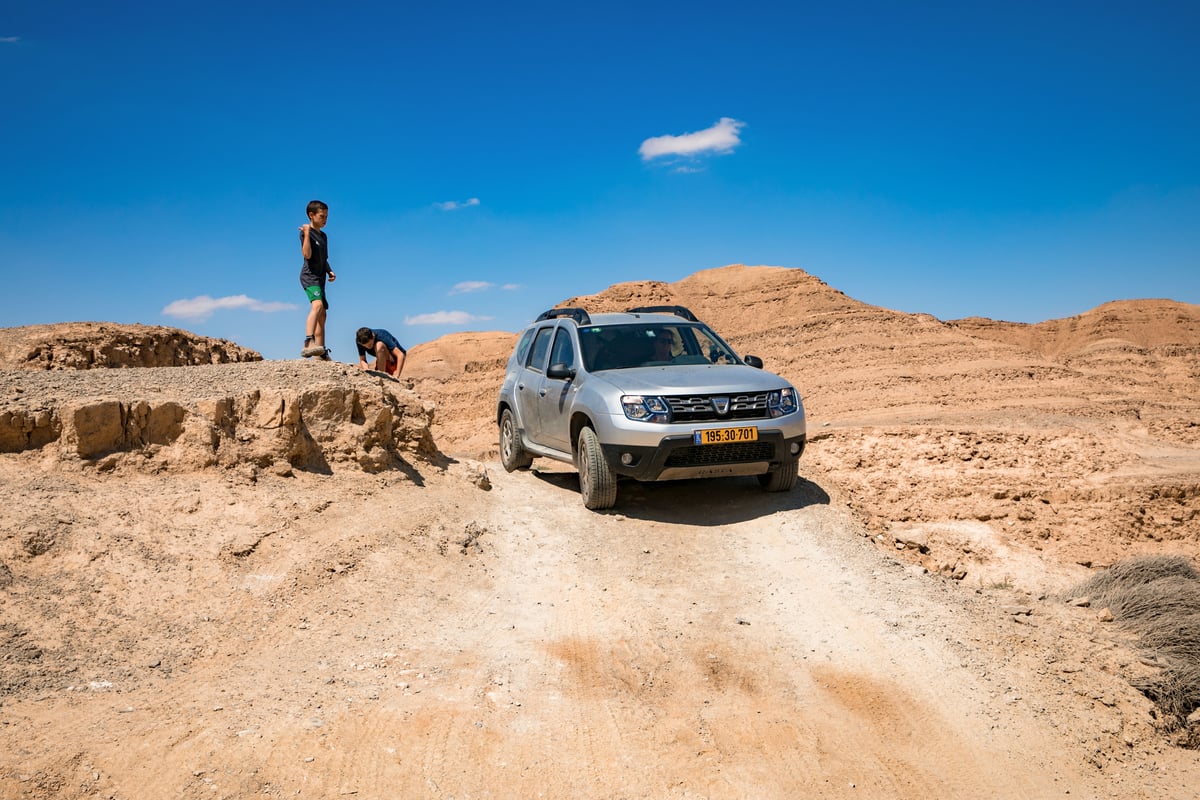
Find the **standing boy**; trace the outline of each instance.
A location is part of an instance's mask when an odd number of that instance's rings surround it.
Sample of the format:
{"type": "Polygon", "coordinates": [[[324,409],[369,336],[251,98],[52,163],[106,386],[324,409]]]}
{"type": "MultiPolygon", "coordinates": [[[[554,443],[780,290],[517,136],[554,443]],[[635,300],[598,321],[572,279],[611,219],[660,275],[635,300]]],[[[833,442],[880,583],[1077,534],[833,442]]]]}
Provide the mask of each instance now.
{"type": "Polygon", "coordinates": [[[372,369],[398,378],[403,368],[406,356],[406,351],[388,330],[363,327],[356,332],[356,340],[360,368],[366,370],[372,369]],[[369,364],[367,360],[367,355],[375,355],[375,361],[369,364]]]}
{"type": "Polygon", "coordinates": [[[306,322],[306,335],[301,353],[303,357],[321,357],[329,361],[329,356],[325,347],[325,326],[328,303],[325,290],[326,276],[331,283],[337,279],[329,263],[327,235],[323,231],[328,219],[328,206],[322,201],[314,200],[309,202],[306,210],[309,222],[299,227],[303,263],[300,275],[300,282],[310,303],[310,309],[306,322]]]}

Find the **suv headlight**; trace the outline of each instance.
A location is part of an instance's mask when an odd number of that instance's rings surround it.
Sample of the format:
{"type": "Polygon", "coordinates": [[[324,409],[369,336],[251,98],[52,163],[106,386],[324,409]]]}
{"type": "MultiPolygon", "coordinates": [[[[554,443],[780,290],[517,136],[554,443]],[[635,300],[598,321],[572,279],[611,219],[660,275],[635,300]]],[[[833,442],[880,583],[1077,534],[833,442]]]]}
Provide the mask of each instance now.
{"type": "Polygon", "coordinates": [[[768,409],[771,417],[776,418],[796,412],[799,408],[795,388],[789,387],[784,389],[771,392],[768,397],[768,409]]]}
{"type": "Polygon", "coordinates": [[[621,397],[621,403],[625,414],[630,420],[652,423],[665,423],[669,421],[669,408],[665,400],[661,397],[656,396],[626,395],[621,397]]]}

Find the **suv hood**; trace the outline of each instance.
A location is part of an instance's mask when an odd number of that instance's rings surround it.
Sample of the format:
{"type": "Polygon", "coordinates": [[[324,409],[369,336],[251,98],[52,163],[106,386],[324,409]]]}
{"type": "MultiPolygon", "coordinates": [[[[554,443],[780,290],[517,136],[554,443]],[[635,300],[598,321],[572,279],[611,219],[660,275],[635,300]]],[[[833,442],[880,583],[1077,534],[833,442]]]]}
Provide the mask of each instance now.
{"type": "Polygon", "coordinates": [[[777,390],[790,385],[788,381],[773,373],[745,365],[677,365],[673,366],[641,367],[618,370],[607,370],[590,374],[589,379],[607,383],[623,393],[654,395],[668,395],[692,393],[719,394],[777,390]]]}

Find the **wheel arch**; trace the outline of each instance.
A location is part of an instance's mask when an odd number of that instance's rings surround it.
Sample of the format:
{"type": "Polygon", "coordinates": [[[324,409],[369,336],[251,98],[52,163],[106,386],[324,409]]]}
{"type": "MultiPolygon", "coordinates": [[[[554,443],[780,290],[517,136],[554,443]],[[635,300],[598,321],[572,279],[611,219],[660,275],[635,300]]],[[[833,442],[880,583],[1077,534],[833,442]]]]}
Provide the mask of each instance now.
{"type": "Polygon", "coordinates": [[[595,424],[587,414],[581,411],[576,411],[571,416],[569,428],[569,439],[573,453],[577,448],[577,442],[580,431],[585,427],[590,427],[594,430],[596,430],[595,424]]]}
{"type": "Polygon", "coordinates": [[[514,405],[506,399],[500,399],[497,404],[494,420],[496,426],[500,424],[504,411],[509,409],[515,418],[517,418],[517,412],[514,405]]]}

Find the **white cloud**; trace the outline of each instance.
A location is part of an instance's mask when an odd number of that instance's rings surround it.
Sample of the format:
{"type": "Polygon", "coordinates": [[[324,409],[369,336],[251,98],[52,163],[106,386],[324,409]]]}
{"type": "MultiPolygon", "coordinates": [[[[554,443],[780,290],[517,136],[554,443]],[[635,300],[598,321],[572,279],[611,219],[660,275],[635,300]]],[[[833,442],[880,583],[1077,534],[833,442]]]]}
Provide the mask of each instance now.
{"type": "Polygon", "coordinates": [[[293,310],[298,307],[292,303],[278,302],[265,302],[243,295],[214,298],[204,295],[192,298],[173,301],[163,308],[161,313],[167,316],[203,321],[212,315],[216,310],[233,309],[243,309],[264,313],[293,310]]]}
{"type": "Polygon", "coordinates": [[[453,211],[480,205],[480,199],[473,197],[465,201],[448,201],[435,203],[435,207],[443,211],[453,211]]]}
{"type": "Polygon", "coordinates": [[[0,38],[0,43],[16,43],[20,41],[20,36],[5,36],[0,38]]]}
{"type": "Polygon", "coordinates": [[[665,156],[696,156],[707,152],[724,153],[730,152],[741,143],[739,132],[746,123],[724,116],[714,125],[708,129],[676,136],[666,135],[645,139],[638,150],[644,161],[665,156]]]}
{"type": "Polygon", "coordinates": [[[480,321],[492,320],[490,316],[478,316],[462,311],[439,311],[430,313],[406,317],[404,321],[406,325],[460,325],[480,321]]]}
{"type": "Polygon", "coordinates": [[[509,283],[504,285],[500,288],[505,291],[512,291],[520,289],[520,284],[509,283]]]}
{"type": "Polygon", "coordinates": [[[486,281],[464,281],[455,285],[447,294],[451,295],[478,292],[484,291],[493,288],[494,284],[486,281]]]}

